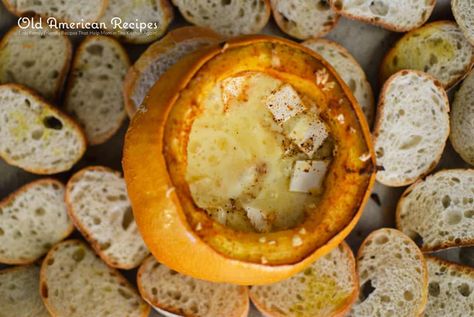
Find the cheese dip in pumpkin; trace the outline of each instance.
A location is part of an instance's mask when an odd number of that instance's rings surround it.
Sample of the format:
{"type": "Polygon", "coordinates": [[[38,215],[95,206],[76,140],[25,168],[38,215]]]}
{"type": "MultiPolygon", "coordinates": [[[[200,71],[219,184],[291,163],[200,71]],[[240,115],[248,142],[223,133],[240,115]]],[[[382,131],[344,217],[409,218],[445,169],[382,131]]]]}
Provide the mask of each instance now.
{"type": "Polygon", "coordinates": [[[276,77],[262,72],[246,72],[218,81],[202,99],[199,113],[192,125],[187,147],[187,160],[186,179],[195,204],[207,212],[216,221],[236,230],[266,232],[290,229],[304,221],[306,213],[315,208],[319,195],[323,190],[323,182],[333,151],[334,146],[325,123],[320,118],[317,101],[298,92],[290,85],[276,77]]]}
{"type": "Polygon", "coordinates": [[[260,284],[276,282],[300,271],[339,244],[356,224],[374,181],[374,158],[367,125],[359,106],[341,79],[321,57],[293,42],[268,36],[245,36],[187,56],[170,69],[152,88],[143,108],[134,117],[126,137],[123,166],[129,194],[137,223],[146,243],[156,258],[176,271],[210,281],[243,284],[260,284]]]}

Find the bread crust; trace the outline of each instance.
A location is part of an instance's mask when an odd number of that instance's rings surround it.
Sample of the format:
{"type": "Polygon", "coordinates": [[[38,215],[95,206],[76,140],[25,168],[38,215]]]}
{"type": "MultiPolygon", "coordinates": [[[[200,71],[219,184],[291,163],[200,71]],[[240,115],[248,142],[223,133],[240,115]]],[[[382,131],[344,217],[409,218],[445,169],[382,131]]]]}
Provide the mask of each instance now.
{"type": "Polygon", "coordinates": [[[113,261],[101,248],[99,242],[92,237],[87,227],[81,222],[79,218],[76,214],[74,209],[74,205],[71,199],[71,193],[77,181],[81,179],[86,172],[93,171],[97,171],[110,173],[121,178],[123,177],[120,172],[114,170],[107,167],[101,166],[90,166],[82,169],[77,172],[71,177],[66,185],[65,198],[67,209],[68,214],[74,225],[78,230],[90,244],[92,248],[97,254],[108,266],[119,269],[127,270],[132,269],[140,265],[140,263],[136,265],[117,262],[113,261]]]}
{"type": "MultiPolygon", "coordinates": [[[[337,24],[341,16],[334,11],[335,15],[334,19],[330,24],[324,25],[322,29],[318,32],[309,37],[299,36],[291,31],[290,29],[285,27],[283,15],[277,10],[275,6],[278,0],[273,0],[269,2],[271,3],[272,13],[276,23],[282,31],[290,36],[300,40],[306,40],[312,38],[316,38],[321,37],[325,35],[331,31],[337,24]]],[[[333,10],[332,6],[330,10],[333,10]]],[[[315,1],[315,5],[317,4],[315,1]]],[[[286,1],[288,0],[283,0],[286,1]]]]}
{"type": "MultiPolygon", "coordinates": [[[[19,17],[23,16],[24,14],[28,12],[29,11],[19,11],[14,8],[13,4],[8,1],[10,0],[2,0],[6,9],[13,14],[19,17]]],[[[109,2],[109,0],[101,0],[102,2],[100,9],[96,18],[91,20],[84,20],[84,22],[95,22],[99,20],[104,14],[109,2]]],[[[58,18],[53,15],[41,14],[37,14],[35,11],[35,14],[44,18],[53,17],[57,19],[57,21],[62,22],[70,23],[75,22],[69,20],[58,18]]]]}
{"type": "MultiPolygon", "coordinates": [[[[426,73],[416,70],[401,70],[390,77],[385,83],[380,94],[377,109],[373,133],[374,144],[376,144],[382,124],[382,119],[385,109],[385,100],[387,91],[391,83],[400,75],[404,75],[409,73],[413,73],[431,79],[442,93],[446,108],[445,114],[449,123],[449,102],[447,94],[442,85],[436,78],[426,73]]],[[[388,181],[377,176],[377,181],[384,185],[392,187],[400,187],[412,184],[418,179],[422,179],[432,172],[438,164],[444,151],[444,146],[435,154],[431,165],[416,178],[406,178],[405,180],[395,181],[388,181]]],[[[449,124],[446,133],[442,138],[448,139],[450,132],[450,128],[449,124]]]]}
{"type": "MultiPolygon", "coordinates": [[[[397,45],[401,39],[411,36],[413,33],[418,31],[420,29],[415,29],[408,32],[401,37],[388,51],[384,56],[380,65],[379,70],[379,83],[382,85],[384,82],[384,78],[383,74],[384,66],[388,63],[388,59],[396,52],[397,45]]],[[[469,71],[474,65],[474,52],[471,57],[471,62],[466,68],[463,75],[458,78],[451,80],[448,84],[443,86],[447,91],[461,81],[468,75],[469,71]]],[[[454,21],[446,20],[441,20],[439,21],[432,22],[423,26],[423,28],[429,26],[431,27],[444,24],[447,25],[452,25],[457,27],[457,25],[454,21]]]]}
{"type": "MultiPolygon", "coordinates": [[[[351,249],[344,240],[340,245],[348,257],[350,261],[350,265],[351,275],[354,281],[354,288],[352,292],[343,305],[337,310],[330,315],[324,316],[314,316],[317,317],[342,317],[346,316],[349,311],[359,295],[359,279],[356,268],[356,263],[354,255],[351,249]]],[[[255,306],[264,316],[271,317],[288,317],[282,314],[278,311],[264,305],[262,301],[259,301],[258,297],[256,296],[250,291],[249,295],[252,302],[255,306]]]]}
{"type": "MultiPolygon", "coordinates": [[[[120,55],[120,58],[127,68],[130,68],[130,59],[127,53],[119,41],[111,37],[99,35],[93,35],[85,38],[80,44],[76,51],[74,59],[71,68],[71,72],[68,79],[65,95],[65,104],[69,104],[70,94],[73,84],[73,82],[78,79],[74,75],[74,70],[78,65],[80,61],[80,56],[85,52],[88,42],[99,41],[107,41],[116,47],[120,55]]],[[[100,137],[93,139],[87,140],[90,145],[98,145],[104,143],[114,136],[121,127],[127,116],[124,110],[121,116],[115,123],[114,127],[100,137]]]]}
{"type": "MultiPolygon", "coordinates": [[[[80,155],[76,158],[75,163],[77,163],[82,157],[86,150],[87,146],[87,140],[85,134],[83,130],[78,123],[67,114],[52,105],[36,92],[24,86],[17,84],[4,84],[0,86],[1,87],[7,87],[18,90],[22,92],[30,94],[34,98],[45,107],[68,123],[80,135],[81,147],[80,155]]],[[[20,166],[16,162],[16,161],[4,155],[0,155],[1,158],[10,165],[18,167],[28,172],[41,175],[47,175],[54,174],[66,171],[62,169],[36,169],[20,166]]]]}
{"type": "Polygon", "coordinates": [[[466,265],[464,265],[451,261],[446,260],[432,255],[424,255],[425,259],[428,259],[439,264],[447,266],[456,271],[469,275],[473,278],[474,278],[474,268],[470,266],[466,265]]]}
{"type": "MultiPolygon", "coordinates": [[[[58,77],[53,98],[51,101],[58,101],[60,97],[64,87],[66,81],[66,77],[69,71],[71,63],[73,53],[72,44],[70,38],[62,33],[60,35],[66,45],[66,49],[64,53],[66,57],[64,65],[58,77]]],[[[5,46],[9,39],[16,31],[20,29],[19,26],[15,26],[8,30],[7,32],[0,41],[0,49],[5,46]]],[[[43,27],[47,27],[45,23],[43,23],[43,27]]]]}
{"type": "MultiPolygon", "coordinates": [[[[432,247],[423,246],[423,245],[419,247],[421,251],[425,253],[429,253],[441,250],[453,248],[474,246],[474,238],[472,239],[461,239],[461,242],[457,243],[453,242],[444,242],[440,244],[436,245],[432,247]]],[[[422,178],[410,186],[404,191],[397,204],[395,214],[396,228],[402,232],[401,219],[401,215],[400,217],[401,209],[401,204],[414,189],[421,183],[426,179],[422,178]]],[[[437,172],[432,175],[437,175],[447,173],[454,171],[470,173],[474,174],[474,169],[465,169],[459,168],[457,169],[444,169],[437,172]]]]}
{"type": "MultiPolygon", "coordinates": [[[[66,244],[78,245],[82,245],[89,248],[85,243],[79,240],[75,239],[71,239],[60,242],[53,246],[47,254],[42,263],[40,271],[40,295],[48,311],[52,317],[63,317],[56,311],[54,307],[50,302],[48,297],[44,295],[43,289],[47,289],[46,272],[48,260],[53,257],[55,252],[61,247],[66,244]]],[[[118,281],[118,283],[126,285],[130,289],[135,289],[126,278],[123,277],[121,273],[117,270],[113,268],[108,267],[109,270],[115,273],[115,276],[118,281]]],[[[151,309],[150,305],[146,305],[145,308],[141,314],[141,317],[148,317],[151,309]]]]}
{"type": "Polygon", "coordinates": [[[339,0],[329,0],[329,2],[334,11],[343,16],[350,19],[359,21],[379,26],[388,30],[396,32],[407,32],[415,29],[421,26],[428,20],[432,13],[436,4],[436,0],[431,0],[430,6],[425,18],[420,20],[416,25],[409,27],[402,27],[398,25],[385,22],[379,20],[375,16],[371,18],[367,17],[359,16],[341,9],[338,7],[337,2],[339,0]]]}
{"type": "MultiPolygon", "coordinates": [[[[54,184],[61,187],[65,189],[65,185],[61,182],[53,178],[43,178],[28,183],[22,186],[4,198],[0,202],[0,209],[7,205],[15,199],[18,195],[22,194],[27,191],[32,187],[37,185],[48,184],[54,184]]],[[[22,265],[34,263],[39,257],[24,260],[16,259],[10,259],[0,256],[0,263],[3,263],[11,265],[22,265]]],[[[62,240],[69,236],[73,231],[74,227],[71,223],[63,234],[61,240],[62,240]]]]}
{"type": "Polygon", "coordinates": [[[35,266],[36,265],[32,263],[28,263],[30,264],[20,265],[12,266],[1,269],[0,270],[0,275],[3,274],[18,271],[23,270],[23,269],[35,266]]]}
{"type": "MultiPolygon", "coordinates": [[[[421,287],[422,291],[422,300],[418,309],[415,316],[423,317],[424,313],[424,310],[426,306],[428,299],[428,273],[427,264],[423,254],[421,250],[415,245],[415,248],[412,248],[419,258],[423,268],[423,287],[421,287]]],[[[405,239],[410,242],[415,243],[411,239],[402,232],[396,229],[392,228],[381,228],[374,231],[367,236],[362,243],[357,253],[357,259],[363,256],[367,242],[371,240],[375,234],[381,231],[389,231],[396,235],[405,239]]],[[[357,262],[357,268],[359,265],[357,262]]]]}
{"type": "MultiPolygon", "coordinates": [[[[359,63],[353,56],[345,47],[338,43],[334,41],[323,38],[313,38],[315,39],[310,39],[303,42],[303,46],[306,43],[323,43],[328,46],[333,46],[338,50],[344,52],[347,59],[351,61],[352,63],[358,67],[364,76],[362,80],[366,85],[370,89],[368,90],[369,98],[369,102],[368,106],[370,113],[366,114],[367,119],[369,127],[371,127],[373,123],[374,119],[375,111],[375,101],[372,87],[367,78],[367,76],[364,70],[359,63]]],[[[343,83],[347,86],[345,82],[343,83]]],[[[360,105],[358,101],[359,107],[360,105]]]]}
{"type": "Polygon", "coordinates": [[[125,77],[123,85],[123,93],[125,105],[125,108],[129,117],[133,117],[139,105],[136,105],[132,98],[136,89],[139,84],[139,80],[142,75],[153,62],[162,55],[166,54],[177,45],[181,42],[192,39],[205,38],[214,39],[217,43],[221,38],[219,35],[210,29],[196,26],[186,26],[171,31],[164,37],[160,40],[150,45],[147,49],[129,69],[125,77]]]}
{"type": "MultiPolygon", "coordinates": [[[[142,277],[145,273],[146,265],[152,261],[156,261],[153,256],[150,256],[146,259],[145,259],[139,268],[137,274],[137,285],[139,292],[144,300],[152,306],[156,307],[170,313],[181,316],[184,313],[179,309],[181,308],[169,306],[157,301],[154,301],[152,297],[146,290],[142,282],[142,277]]],[[[225,317],[243,317],[247,316],[250,307],[249,302],[249,295],[248,288],[244,286],[240,286],[240,294],[245,305],[241,306],[230,314],[225,317]]],[[[191,314],[187,314],[186,317],[198,317],[198,316],[191,314]]]]}

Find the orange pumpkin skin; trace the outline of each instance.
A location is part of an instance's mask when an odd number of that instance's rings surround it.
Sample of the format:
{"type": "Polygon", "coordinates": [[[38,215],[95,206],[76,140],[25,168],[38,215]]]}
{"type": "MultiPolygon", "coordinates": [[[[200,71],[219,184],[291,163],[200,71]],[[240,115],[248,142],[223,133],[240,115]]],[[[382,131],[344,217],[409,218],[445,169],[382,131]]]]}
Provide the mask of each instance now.
{"type": "Polygon", "coordinates": [[[181,273],[205,280],[246,285],[268,284],[282,280],[300,271],[341,243],[357,223],[373,186],[375,177],[375,160],[368,127],[361,110],[349,89],[329,64],[318,55],[295,43],[284,39],[260,35],[233,39],[214,47],[187,56],[167,71],[149,93],[143,109],[137,112],[127,132],[124,149],[123,168],[129,194],[137,224],[146,243],[157,260],[181,273]],[[190,120],[188,110],[180,106],[173,108],[186,94],[190,81],[199,87],[198,79],[193,82],[199,71],[206,68],[212,70],[205,76],[217,79],[235,72],[256,70],[270,73],[294,84],[309,94],[315,93],[325,106],[327,120],[338,147],[326,177],[325,188],[318,210],[309,216],[301,225],[289,230],[267,233],[237,232],[214,221],[195,206],[181,173],[187,159],[179,157],[186,140],[178,140],[175,149],[170,152],[168,147],[184,128],[180,121],[190,120]],[[281,63],[277,67],[266,57],[275,55],[281,63]],[[295,235],[302,238],[302,245],[295,246],[293,242],[295,235]],[[268,241],[276,241],[271,246],[262,242],[262,236],[268,241]],[[179,124],[166,126],[173,120],[179,124]]]}

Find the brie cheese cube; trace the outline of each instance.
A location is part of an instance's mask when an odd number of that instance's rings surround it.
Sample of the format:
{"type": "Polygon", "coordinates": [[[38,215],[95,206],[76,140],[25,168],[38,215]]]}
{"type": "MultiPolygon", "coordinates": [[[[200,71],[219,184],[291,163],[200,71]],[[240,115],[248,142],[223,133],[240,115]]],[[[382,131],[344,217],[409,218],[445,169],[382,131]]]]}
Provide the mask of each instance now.
{"type": "Polygon", "coordinates": [[[325,177],[329,163],[329,161],[322,161],[309,160],[305,161],[296,161],[295,163],[290,181],[290,192],[295,192],[316,194],[321,192],[322,190],[323,181],[325,177]]]}
{"type": "Polygon", "coordinates": [[[325,124],[316,116],[318,115],[311,116],[307,114],[303,114],[295,118],[296,122],[293,127],[288,136],[300,149],[303,153],[304,152],[310,159],[316,151],[323,143],[328,136],[328,131],[325,124]]]}
{"type": "Polygon", "coordinates": [[[221,86],[222,96],[222,100],[225,105],[227,105],[230,100],[234,98],[236,98],[242,93],[246,79],[244,76],[239,76],[237,77],[231,77],[226,79],[222,81],[221,86]]]}
{"type": "Polygon", "coordinates": [[[249,218],[250,222],[255,229],[259,232],[269,232],[271,229],[271,225],[268,220],[260,209],[249,205],[244,205],[243,207],[246,212],[248,218],[249,218]]]}
{"type": "Polygon", "coordinates": [[[302,103],[301,99],[295,90],[290,84],[285,84],[278,89],[267,97],[265,103],[266,106],[272,114],[275,121],[279,123],[282,123],[293,117],[304,110],[305,108],[302,103]]]}

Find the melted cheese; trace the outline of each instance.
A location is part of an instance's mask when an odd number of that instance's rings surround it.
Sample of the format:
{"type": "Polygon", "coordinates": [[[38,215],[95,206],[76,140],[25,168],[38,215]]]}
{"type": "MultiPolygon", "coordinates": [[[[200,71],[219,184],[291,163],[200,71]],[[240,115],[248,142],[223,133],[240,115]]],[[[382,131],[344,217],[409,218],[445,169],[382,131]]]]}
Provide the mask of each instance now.
{"type": "Polygon", "coordinates": [[[298,192],[318,194],[321,191],[324,179],[327,169],[329,161],[296,161],[294,167],[292,176],[290,182],[290,186],[289,190],[293,192],[298,192]]]}
{"type": "MultiPolygon", "coordinates": [[[[285,84],[279,80],[263,73],[252,73],[219,82],[201,101],[203,110],[193,123],[188,141],[186,180],[190,187],[191,194],[196,204],[207,211],[216,220],[235,229],[266,232],[294,227],[304,219],[306,208],[317,203],[318,196],[303,192],[290,191],[290,180],[294,175],[293,168],[296,161],[307,160],[309,155],[302,151],[290,138],[282,122],[308,112],[301,109],[278,118],[269,109],[267,100],[285,84]]],[[[293,95],[288,101],[297,101],[302,108],[301,100],[293,95]]],[[[312,127],[310,123],[306,128],[301,128],[304,132],[312,127]]],[[[293,94],[291,90],[285,88],[287,93],[293,94]]],[[[327,132],[322,141],[326,138],[327,132]]]]}

